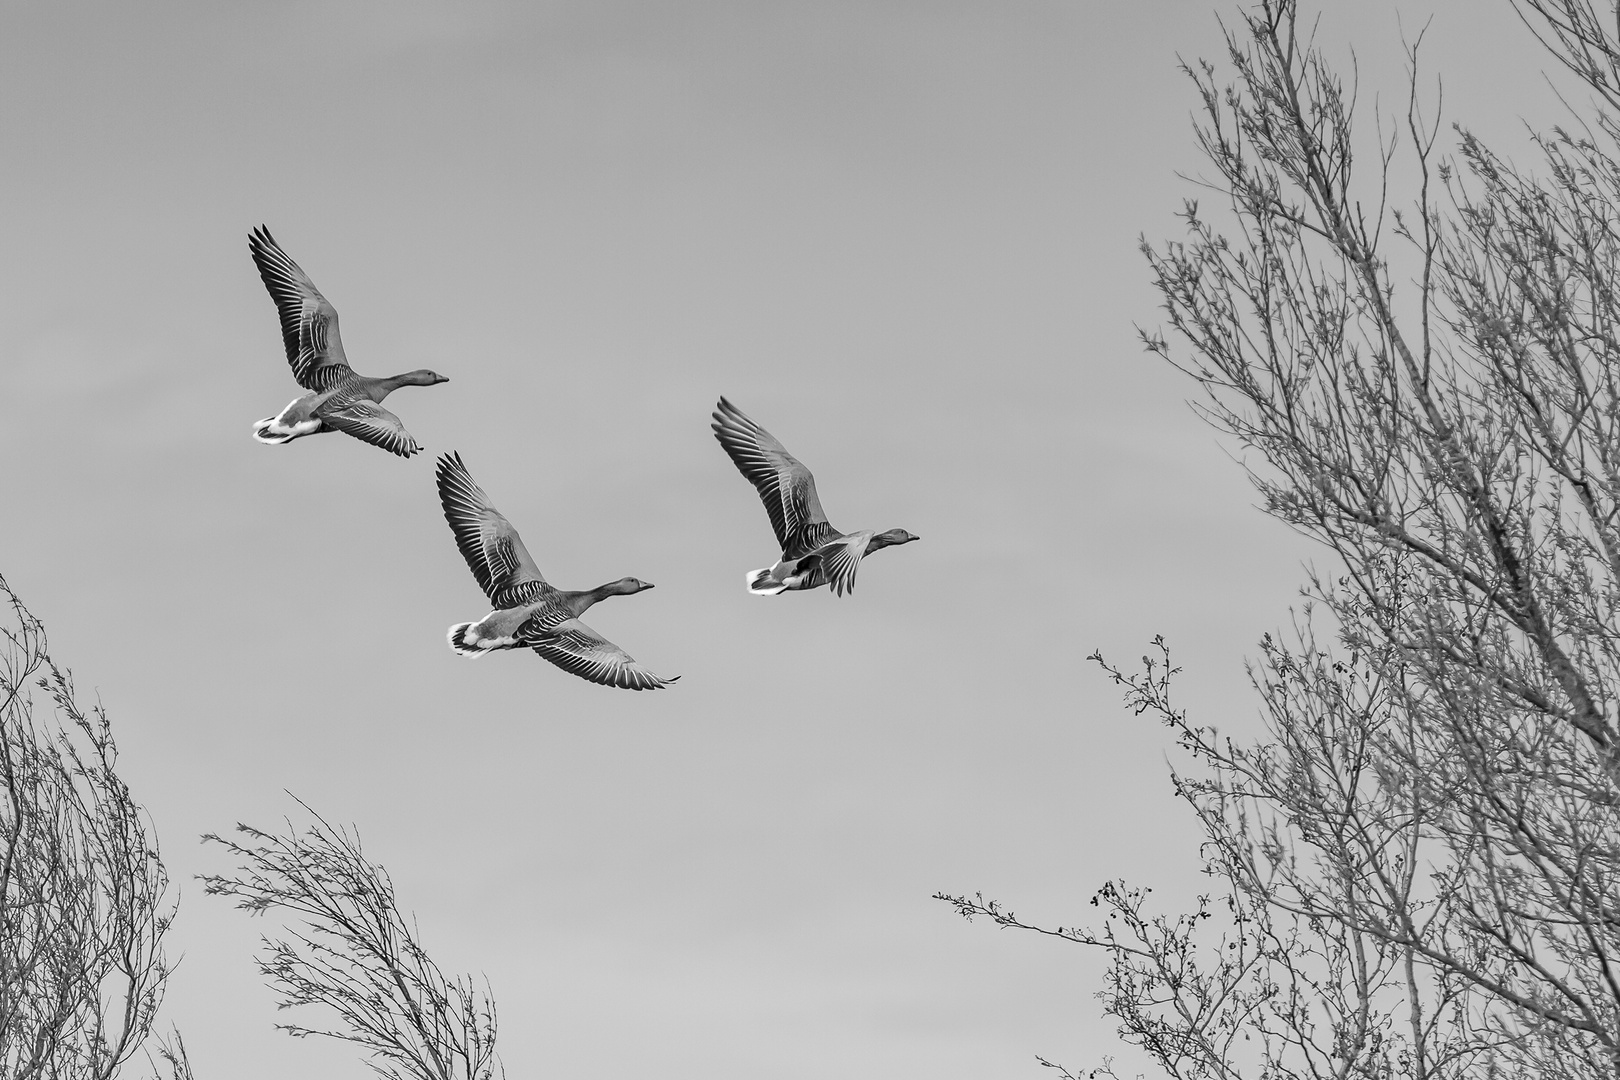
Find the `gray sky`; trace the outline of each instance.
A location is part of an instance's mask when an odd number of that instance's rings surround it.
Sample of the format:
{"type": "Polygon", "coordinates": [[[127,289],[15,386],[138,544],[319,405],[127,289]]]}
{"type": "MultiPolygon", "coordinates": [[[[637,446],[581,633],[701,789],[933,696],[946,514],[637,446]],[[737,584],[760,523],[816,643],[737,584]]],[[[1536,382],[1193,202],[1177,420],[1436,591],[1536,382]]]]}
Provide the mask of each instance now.
{"type": "MultiPolygon", "coordinates": [[[[261,924],[204,895],[190,876],[229,865],[196,836],[293,812],[287,790],[362,833],[444,968],[487,973],[501,1008],[500,1048],[510,1076],[752,1078],[1037,1076],[1036,1052],[1082,1069],[1119,1050],[1095,1000],[1099,962],[1070,947],[964,924],[930,893],[980,890],[1043,922],[1085,918],[1092,890],[1119,875],[1179,898],[1200,890],[1192,825],[1170,795],[1162,731],[1127,714],[1086,653],[1127,661],[1163,632],[1187,668],[1181,699],[1202,719],[1243,731],[1254,722],[1241,664],[1261,634],[1286,623],[1310,548],[1257,511],[1237,464],[1182,403],[1191,387],[1141,353],[1133,328],[1159,319],[1136,237],[1171,238],[1194,158],[1176,55],[1220,57],[1215,10],[1203,0],[946,3],[7,3],[0,13],[0,459],[6,463],[0,569],[50,630],[54,652],[112,712],[130,782],[151,811],[182,897],[168,1007],[204,1077],[360,1076],[349,1048],[286,1038],[250,960],[261,924]],[[641,695],[588,685],[523,652],[467,661],[449,652],[444,629],[488,610],[439,513],[431,456],[453,448],[519,530],[550,581],[568,589],[635,574],[659,587],[594,609],[588,621],[677,686],[641,695]],[[338,435],[266,448],[248,430],[297,395],[245,236],[263,221],[340,311],[348,357],[368,375],[433,367],[452,381],[389,399],[428,454],[407,462],[338,435]],[[760,503],[708,432],[708,413],[723,392],[814,469],[827,513],[841,529],[906,527],[924,540],[872,558],[854,595],[747,596],[742,576],[777,557],[760,503]]],[[[1364,109],[1403,101],[1399,43],[1434,16],[1425,48],[1446,77],[1447,112],[1529,156],[1519,118],[1554,118],[1535,49],[1505,3],[1377,1],[1324,19],[1322,40],[1357,48],[1364,109]]]]}

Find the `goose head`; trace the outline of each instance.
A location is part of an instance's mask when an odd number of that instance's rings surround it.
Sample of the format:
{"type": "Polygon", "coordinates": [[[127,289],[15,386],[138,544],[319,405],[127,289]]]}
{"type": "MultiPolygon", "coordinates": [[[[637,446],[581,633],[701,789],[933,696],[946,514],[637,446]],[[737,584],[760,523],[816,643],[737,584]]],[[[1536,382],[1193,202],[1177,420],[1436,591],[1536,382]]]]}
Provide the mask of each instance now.
{"type": "Polygon", "coordinates": [[[448,382],[448,378],[429,369],[418,369],[402,377],[407,384],[412,385],[428,386],[448,382]]]}
{"type": "Polygon", "coordinates": [[[624,595],[631,595],[655,587],[652,583],[646,582],[634,577],[625,577],[611,584],[609,588],[613,594],[624,595]]]}
{"type": "Polygon", "coordinates": [[[868,546],[869,551],[879,549],[883,547],[902,545],[920,539],[920,537],[900,528],[895,528],[874,535],[868,546]]]}

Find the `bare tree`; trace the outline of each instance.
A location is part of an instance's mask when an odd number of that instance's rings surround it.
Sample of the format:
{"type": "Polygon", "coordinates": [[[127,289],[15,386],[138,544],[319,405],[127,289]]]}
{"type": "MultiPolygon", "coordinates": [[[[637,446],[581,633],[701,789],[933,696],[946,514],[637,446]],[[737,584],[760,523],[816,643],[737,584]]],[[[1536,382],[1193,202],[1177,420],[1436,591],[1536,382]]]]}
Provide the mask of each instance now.
{"type": "Polygon", "coordinates": [[[490,1080],[499,1067],[495,1055],[496,1009],[487,987],[480,993],[470,976],[448,979],[418,943],[418,927],[399,912],[392,883],[384,868],[365,858],[356,832],[331,825],[300,801],[316,822],[301,833],[289,822],[283,836],[237,824],[242,843],[209,834],[203,840],[221,845],[242,861],[236,876],[209,875],[203,878],[207,893],[235,897],[240,907],[258,915],[277,908],[302,918],[302,929],[288,931],[285,938],[264,937],[258,969],[281,998],[279,1008],[321,1004],[336,1014],[336,1027],[313,1028],[294,1023],[277,1026],[297,1037],[319,1035],[356,1044],[370,1053],[368,1064],[378,1075],[396,1080],[490,1080]]]}
{"type": "Polygon", "coordinates": [[[99,705],[86,712],[77,703],[72,676],[51,659],[44,630],[0,575],[0,594],[7,610],[0,617],[0,927],[0,1074],[12,1080],[105,1080],[117,1075],[150,1035],[170,970],[162,948],[175,908],[167,896],[168,879],[144,813],[116,772],[118,752],[107,716],[99,705]],[[42,690],[55,708],[36,711],[33,690],[42,690]]]}
{"type": "Polygon", "coordinates": [[[1149,656],[1134,674],[1103,664],[1135,708],[1168,723],[1188,757],[1173,781],[1200,821],[1214,894],[1192,912],[1155,916],[1145,891],[1112,882],[1092,900],[1105,916],[1098,927],[1035,927],[983,896],[943,896],[961,912],[1103,949],[1112,958],[1101,997],[1123,1033],[1171,1077],[1615,1077],[1620,1070],[1620,326],[1620,9],[1583,0],[1519,0],[1520,17],[1592,96],[1576,130],[1538,136],[1539,172],[1522,171],[1460,128],[1454,158],[1440,157],[1437,109],[1424,107],[1414,49],[1407,110],[1375,138],[1352,130],[1356,96],[1301,27],[1297,0],[1261,0],[1228,36],[1229,86],[1205,63],[1187,69],[1203,101],[1196,137],[1224,206],[1220,226],[1188,202],[1185,241],[1145,249],[1178,349],[1156,333],[1145,344],[1199,383],[1204,416],[1240,444],[1267,511],[1332,550],[1334,569],[1315,575],[1287,643],[1267,639],[1252,671],[1268,736],[1250,746],[1224,739],[1172,703],[1169,651],[1149,656]],[[1373,152],[1370,176],[1357,171],[1357,150],[1373,152]]]}

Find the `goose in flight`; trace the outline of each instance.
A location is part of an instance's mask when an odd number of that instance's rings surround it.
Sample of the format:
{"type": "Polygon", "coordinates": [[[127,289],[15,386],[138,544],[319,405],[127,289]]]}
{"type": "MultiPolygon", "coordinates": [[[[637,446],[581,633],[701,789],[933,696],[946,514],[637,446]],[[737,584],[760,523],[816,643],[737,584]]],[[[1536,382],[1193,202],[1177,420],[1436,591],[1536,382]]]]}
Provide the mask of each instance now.
{"type": "Polygon", "coordinates": [[[758,489],[783,552],[775,566],[749,572],[746,579],[748,591],[761,596],[828,585],[837,596],[852,591],[861,558],[881,548],[909,543],[920,538],[898,527],[882,532],[866,530],[845,534],[831,526],[821,506],[811,472],[773,436],[721,396],[713,416],[712,432],[740,471],[758,489]]]}
{"type": "Polygon", "coordinates": [[[445,454],[437,460],[436,479],[443,510],[460,552],[495,608],[483,620],[454,624],[447,635],[451,648],[462,656],[478,657],[495,650],[526,647],[570,673],[599,684],[634,690],[660,689],[677,680],[658,677],[578,618],[592,605],[609,596],[634,594],[654,586],[631,576],[584,591],[561,591],[545,581],[517,532],[472,478],[458,455],[445,454]]]}
{"type": "Polygon", "coordinates": [[[406,458],[422,449],[397,418],[380,404],[393,390],[405,385],[428,386],[449,380],[427,368],[385,378],[361,376],[348,365],[339,335],[337,312],[300,267],[279,246],[262,224],[250,234],[249,247],[254,261],[278,311],[286,353],[296,382],[308,391],[277,414],[254,424],[254,437],[265,444],[283,444],[301,437],[329,431],[340,431],[406,458]]]}

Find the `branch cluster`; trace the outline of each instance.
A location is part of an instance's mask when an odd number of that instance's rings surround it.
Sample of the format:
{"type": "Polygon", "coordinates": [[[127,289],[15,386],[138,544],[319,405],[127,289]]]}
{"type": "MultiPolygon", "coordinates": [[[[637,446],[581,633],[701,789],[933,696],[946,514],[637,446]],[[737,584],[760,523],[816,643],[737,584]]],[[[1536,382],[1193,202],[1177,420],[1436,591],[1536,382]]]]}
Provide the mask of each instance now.
{"type": "Polygon", "coordinates": [[[330,824],[304,805],[316,822],[300,833],[288,822],[285,834],[270,833],[239,823],[240,842],[209,834],[203,840],[221,845],[242,862],[236,875],[209,875],[202,878],[207,893],[237,898],[238,906],[257,915],[276,908],[300,918],[302,928],[280,938],[265,937],[257,967],[280,998],[279,1007],[325,1005],[338,1019],[333,1027],[313,1028],[294,1023],[277,1025],[295,1037],[322,1036],[352,1043],[370,1052],[369,1066],[381,1076],[399,1080],[490,1080],[499,1066],[495,1056],[496,1012],[492,996],[476,987],[470,977],[448,978],[419,945],[417,927],[398,910],[391,880],[384,869],[366,859],[356,833],[330,824]]]}
{"type": "MultiPolygon", "coordinates": [[[[1097,894],[1102,928],[1045,931],[1111,955],[1103,999],[1127,1036],[1173,1077],[1613,1077],[1620,1068],[1620,471],[1620,137],[1620,51],[1614,15],[1584,0],[1524,0],[1519,10],[1555,56],[1595,92],[1594,118],[1578,137],[1559,130],[1537,140],[1543,172],[1525,173],[1462,130],[1455,161],[1438,157],[1439,121],[1425,117],[1413,48],[1411,93],[1393,135],[1379,134],[1370,180],[1360,175],[1354,96],[1301,26],[1296,0],[1262,0],[1228,37],[1229,85],[1207,63],[1186,68],[1203,102],[1196,135],[1224,207],[1221,227],[1188,202],[1184,241],[1144,248],[1172,333],[1143,335],[1147,347],[1198,382],[1203,416],[1240,444],[1267,511],[1332,550],[1335,571],[1313,576],[1288,642],[1267,639],[1252,670],[1268,737],[1244,747],[1192,722],[1169,698],[1173,669],[1163,645],[1134,673],[1103,664],[1135,708],[1168,724],[1191,761],[1175,774],[1176,791],[1198,814],[1216,897],[1177,919],[1149,915],[1144,893],[1113,882],[1097,894]],[[1389,192],[1400,175],[1416,179],[1399,205],[1389,192]]],[[[945,896],[963,915],[1034,929],[983,897],[945,896]]]]}
{"type": "Polygon", "coordinates": [[[0,630],[0,1075],[10,1078],[111,1078],[142,1047],[153,1027],[170,967],[161,947],[175,910],[167,896],[168,879],[143,811],[116,772],[117,750],[107,716],[99,706],[87,712],[78,705],[71,675],[51,659],[44,630],[0,576],[0,598],[6,608],[0,630]],[[34,691],[43,692],[53,709],[37,710],[34,691]]]}

